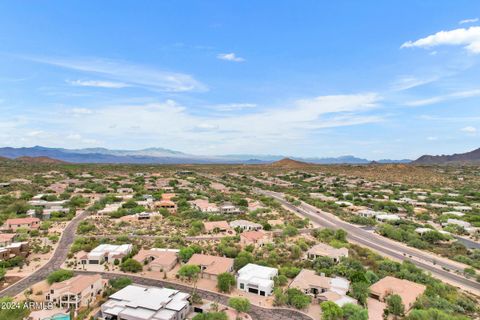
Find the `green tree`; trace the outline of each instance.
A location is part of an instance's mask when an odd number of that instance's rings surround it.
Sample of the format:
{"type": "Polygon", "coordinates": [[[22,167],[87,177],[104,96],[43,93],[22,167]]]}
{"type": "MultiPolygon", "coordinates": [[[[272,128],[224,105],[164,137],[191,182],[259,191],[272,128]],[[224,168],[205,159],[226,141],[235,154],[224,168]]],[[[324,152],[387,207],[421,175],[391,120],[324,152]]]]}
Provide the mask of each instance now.
{"type": "Polygon", "coordinates": [[[388,314],[394,315],[396,317],[403,316],[405,311],[405,307],[400,296],[396,294],[395,294],[388,296],[386,300],[387,304],[387,307],[384,311],[388,314]]]}
{"type": "Polygon", "coordinates": [[[344,319],[349,320],[368,320],[368,311],[365,309],[355,304],[351,303],[346,304],[342,306],[343,315],[344,319]]]}
{"type": "Polygon", "coordinates": [[[124,262],[121,263],[120,268],[121,271],[128,272],[136,273],[142,271],[143,269],[143,267],[141,263],[131,258],[127,258],[124,262]]]}
{"type": "Polygon", "coordinates": [[[184,247],[180,249],[179,254],[180,259],[184,262],[186,262],[192,257],[195,252],[193,248],[189,247],[184,247]]]}
{"type": "Polygon", "coordinates": [[[228,317],[226,313],[224,312],[208,312],[206,313],[201,313],[196,315],[191,319],[194,320],[228,320],[228,317]]]}
{"type": "Polygon", "coordinates": [[[217,287],[220,292],[229,293],[235,285],[236,283],[235,277],[230,273],[226,272],[222,273],[217,276],[217,287]]]}
{"type": "Polygon", "coordinates": [[[325,301],[320,304],[322,312],[322,320],[339,320],[343,319],[343,311],[338,305],[333,302],[329,301],[325,301]]]}
{"type": "Polygon", "coordinates": [[[188,279],[189,281],[196,280],[201,271],[199,266],[195,265],[184,265],[179,269],[178,274],[180,277],[188,279]]]}
{"type": "Polygon", "coordinates": [[[287,304],[294,307],[298,309],[303,309],[307,307],[310,303],[311,302],[311,298],[310,297],[299,290],[295,288],[291,288],[286,291],[287,299],[287,304]]]}
{"type": "Polygon", "coordinates": [[[71,278],[74,276],[74,272],[70,270],[59,269],[49,274],[47,278],[47,282],[50,284],[56,283],[57,282],[61,282],[71,278]]]}
{"type": "Polygon", "coordinates": [[[120,290],[131,284],[132,284],[132,280],[130,278],[126,277],[117,277],[119,278],[110,279],[109,282],[110,286],[117,291],[118,290],[120,290]]]}
{"type": "Polygon", "coordinates": [[[0,281],[2,281],[5,277],[6,273],[6,269],[4,268],[0,268],[0,281]]]}
{"type": "Polygon", "coordinates": [[[370,293],[369,284],[365,282],[356,282],[352,284],[352,288],[351,293],[352,297],[358,300],[358,301],[361,305],[366,306],[367,299],[370,293]]]}
{"type": "Polygon", "coordinates": [[[237,297],[233,297],[228,300],[228,306],[236,310],[237,312],[237,319],[239,319],[239,314],[243,312],[247,312],[250,310],[251,306],[250,301],[246,298],[237,297]]]}
{"type": "Polygon", "coordinates": [[[243,267],[249,263],[251,263],[253,262],[253,258],[252,254],[246,251],[241,251],[234,260],[234,269],[237,270],[241,269],[243,267]]]}

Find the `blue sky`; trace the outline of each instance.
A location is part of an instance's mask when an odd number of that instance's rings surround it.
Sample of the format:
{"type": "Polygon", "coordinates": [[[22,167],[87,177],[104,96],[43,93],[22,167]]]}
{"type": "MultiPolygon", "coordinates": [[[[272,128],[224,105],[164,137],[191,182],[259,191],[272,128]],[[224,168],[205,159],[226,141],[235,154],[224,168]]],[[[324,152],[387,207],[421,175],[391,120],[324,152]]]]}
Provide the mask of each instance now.
{"type": "Polygon", "coordinates": [[[101,147],[124,149],[161,147],[197,154],[274,154],[327,157],[351,154],[371,159],[394,158],[414,158],[425,153],[435,154],[462,152],[480,147],[480,2],[473,1],[160,1],[33,1],[0,1],[0,146],[101,147]]]}

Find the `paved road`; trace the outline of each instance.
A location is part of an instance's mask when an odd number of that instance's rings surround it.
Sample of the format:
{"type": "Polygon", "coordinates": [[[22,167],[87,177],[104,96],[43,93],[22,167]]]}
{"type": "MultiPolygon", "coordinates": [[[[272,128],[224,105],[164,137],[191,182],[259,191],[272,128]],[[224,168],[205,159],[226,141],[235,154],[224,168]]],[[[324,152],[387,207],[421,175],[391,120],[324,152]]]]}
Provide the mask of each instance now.
{"type": "Polygon", "coordinates": [[[0,297],[9,296],[14,296],[22,292],[36,283],[43,280],[52,272],[60,268],[63,262],[66,260],[69,249],[74,240],[76,228],[81,221],[88,216],[88,211],[83,211],[74,218],[67,226],[64,230],[60,239],[57,247],[51,259],[44,265],[29,276],[6,288],[0,292],[0,297]]]}
{"type": "Polygon", "coordinates": [[[478,294],[480,293],[480,283],[466,278],[460,275],[438,268],[438,266],[446,268],[450,270],[459,270],[455,264],[447,262],[443,260],[436,260],[430,254],[415,250],[388,240],[376,234],[366,231],[361,228],[341,220],[329,213],[324,212],[317,208],[303,202],[300,206],[295,206],[285,200],[283,194],[275,192],[260,189],[256,189],[257,192],[274,198],[280,202],[289,209],[298,213],[325,227],[336,228],[341,228],[347,231],[350,240],[364,246],[372,249],[384,255],[401,261],[408,260],[424,270],[430,271],[432,275],[448,281],[459,286],[463,289],[478,294]],[[433,264],[432,259],[435,260],[436,265],[433,264]]]}
{"type": "MultiPolygon", "coordinates": [[[[248,313],[252,318],[254,320],[312,320],[310,316],[298,311],[290,309],[276,308],[273,309],[260,307],[253,304],[251,309],[248,313]]],[[[103,272],[81,271],[75,271],[76,274],[101,274],[102,278],[109,279],[116,278],[120,276],[125,276],[131,279],[134,283],[142,285],[151,286],[167,287],[186,292],[191,292],[193,288],[189,286],[156,279],[146,278],[129,274],[119,274],[103,272]]],[[[202,299],[219,302],[219,304],[228,305],[228,301],[229,297],[225,295],[197,288],[196,292],[200,295],[202,299]]]]}
{"type": "Polygon", "coordinates": [[[455,236],[454,234],[454,236],[460,243],[464,244],[467,248],[474,249],[480,249],[480,243],[466,238],[459,236],[455,236]]]}

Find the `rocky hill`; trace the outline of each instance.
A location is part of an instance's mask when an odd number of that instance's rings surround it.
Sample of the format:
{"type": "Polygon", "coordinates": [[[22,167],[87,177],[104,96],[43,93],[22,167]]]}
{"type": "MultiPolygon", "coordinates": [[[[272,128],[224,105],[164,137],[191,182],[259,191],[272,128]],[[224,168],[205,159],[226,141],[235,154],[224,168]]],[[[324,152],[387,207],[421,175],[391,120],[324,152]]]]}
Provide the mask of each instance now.
{"type": "Polygon", "coordinates": [[[273,167],[290,168],[302,168],[306,166],[310,166],[313,164],[309,163],[291,159],[289,158],[284,158],[280,160],[270,164],[268,165],[273,167]]]}
{"type": "Polygon", "coordinates": [[[480,164],[480,148],[469,152],[457,154],[449,155],[424,155],[420,157],[416,160],[411,163],[414,164],[426,164],[424,165],[433,164],[480,164]]]}
{"type": "Polygon", "coordinates": [[[32,163],[49,164],[64,164],[68,162],[66,162],[61,160],[55,159],[48,157],[43,156],[35,157],[23,156],[15,159],[16,160],[24,162],[32,163]]]}

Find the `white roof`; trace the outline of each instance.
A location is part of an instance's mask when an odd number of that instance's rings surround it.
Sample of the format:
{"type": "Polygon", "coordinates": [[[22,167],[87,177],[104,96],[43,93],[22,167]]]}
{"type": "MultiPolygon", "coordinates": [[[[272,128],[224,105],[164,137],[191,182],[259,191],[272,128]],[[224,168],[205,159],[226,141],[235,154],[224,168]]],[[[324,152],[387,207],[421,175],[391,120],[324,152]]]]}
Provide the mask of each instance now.
{"type": "Polygon", "coordinates": [[[254,279],[258,279],[259,282],[261,278],[262,279],[266,280],[270,280],[278,274],[278,269],[249,263],[238,271],[239,279],[246,281],[251,281],[254,279]]]}
{"type": "Polygon", "coordinates": [[[384,214],[382,215],[378,215],[375,217],[379,220],[398,220],[400,219],[399,216],[398,216],[394,214],[384,214]]]}

